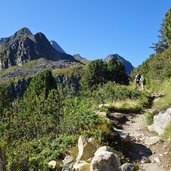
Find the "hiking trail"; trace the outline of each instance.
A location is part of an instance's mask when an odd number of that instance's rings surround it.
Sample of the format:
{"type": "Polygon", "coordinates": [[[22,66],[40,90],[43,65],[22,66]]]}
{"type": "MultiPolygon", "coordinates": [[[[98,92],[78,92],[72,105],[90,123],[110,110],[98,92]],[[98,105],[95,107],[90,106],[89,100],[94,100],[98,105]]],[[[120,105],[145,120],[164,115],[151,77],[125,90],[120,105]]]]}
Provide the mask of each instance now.
{"type": "Polygon", "coordinates": [[[129,135],[131,139],[131,141],[128,146],[127,151],[127,156],[133,163],[138,161],[139,165],[139,171],[171,171],[171,151],[166,142],[161,141],[159,136],[149,132],[146,127],[144,116],[143,114],[134,114],[130,115],[126,115],[128,120],[125,124],[121,125],[123,126],[123,131],[126,131],[129,135]]]}

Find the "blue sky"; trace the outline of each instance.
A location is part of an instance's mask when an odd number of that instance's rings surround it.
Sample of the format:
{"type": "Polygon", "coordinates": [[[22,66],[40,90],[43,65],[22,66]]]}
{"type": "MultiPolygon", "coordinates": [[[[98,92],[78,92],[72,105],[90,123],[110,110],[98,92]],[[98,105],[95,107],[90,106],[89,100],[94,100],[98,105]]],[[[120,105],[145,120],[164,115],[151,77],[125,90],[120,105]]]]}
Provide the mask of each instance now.
{"type": "Polygon", "coordinates": [[[28,27],[32,32],[34,34],[38,32],[43,32],[49,40],[54,40],[68,53],[73,55],[78,53],[82,56],[92,60],[99,58],[103,58],[110,54],[117,53],[132,63],[136,67],[149,57],[149,55],[153,53],[153,51],[150,47],[153,42],[157,42],[158,38],[157,36],[163,18],[166,12],[171,6],[171,0],[26,0],[0,0],[0,37],[10,36],[22,27],[28,27]]]}

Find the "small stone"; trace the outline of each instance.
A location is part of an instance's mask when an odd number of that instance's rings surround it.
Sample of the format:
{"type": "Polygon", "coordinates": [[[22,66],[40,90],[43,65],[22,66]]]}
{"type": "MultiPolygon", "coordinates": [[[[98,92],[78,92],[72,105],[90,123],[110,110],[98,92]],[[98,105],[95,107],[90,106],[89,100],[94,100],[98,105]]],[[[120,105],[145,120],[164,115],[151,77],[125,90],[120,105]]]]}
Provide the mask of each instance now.
{"type": "Polygon", "coordinates": [[[157,157],[155,158],[154,159],[155,162],[160,164],[160,159],[157,157]]]}
{"type": "Polygon", "coordinates": [[[168,154],[168,152],[164,152],[164,155],[168,154]]]}
{"type": "Polygon", "coordinates": [[[121,171],[135,171],[134,166],[132,163],[124,163],[121,167],[121,171]]]}
{"type": "Polygon", "coordinates": [[[153,145],[160,141],[160,138],[158,136],[155,136],[151,137],[146,137],[145,140],[145,144],[151,146],[149,145],[153,145]]]}
{"type": "Polygon", "coordinates": [[[164,144],[163,149],[166,149],[166,145],[165,146],[164,144]]]}
{"type": "Polygon", "coordinates": [[[142,165],[144,163],[150,163],[150,161],[147,157],[143,156],[141,160],[142,165]]]}
{"type": "Polygon", "coordinates": [[[56,165],[57,164],[55,160],[53,160],[48,163],[49,168],[55,169],[56,165]]]}
{"type": "Polygon", "coordinates": [[[164,154],[160,154],[158,155],[162,157],[163,155],[164,154]]]}

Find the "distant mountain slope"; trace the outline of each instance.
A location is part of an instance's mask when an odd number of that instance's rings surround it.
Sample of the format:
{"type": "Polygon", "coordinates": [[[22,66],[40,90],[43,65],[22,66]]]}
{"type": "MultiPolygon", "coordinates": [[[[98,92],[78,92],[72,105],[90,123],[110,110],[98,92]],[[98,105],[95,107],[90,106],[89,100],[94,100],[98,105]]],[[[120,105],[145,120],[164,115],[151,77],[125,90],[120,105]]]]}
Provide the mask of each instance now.
{"type": "Polygon", "coordinates": [[[75,61],[76,61],[73,56],[59,52],[54,49],[49,41],[43,33],[38,33],[34,35],[31,32],[28,28],[22,28],[13,35],[10,37],[6,39],[1,41],[0,46],[0,69],[4,68],[8,68],[15,65],[21,65],[26,62],[35,59],[44,58],[57,61],[58,60],[69,60],[70,62],[75,61]]]}
{"type": "Polygon", "coordinates": [[[50,42],[53,48],[55,48],[56,51],[57,49],[57,51],[62,53],[66,53],[59,45],[56,41],[52,40],[50,42]]]}
{"type": "Polygon", "coordinates": [[[130,74],[133,70],[134,68],[132,64],[128,61],[124,59],[124,58],[117,54],[113,54],[109,55],[103,60],[108,62],[110,59],[114,58],[116,60],[121,60],[125,67],[127,73],[130,74]]]}
{"type": "Polygon", "coordinates": [[[84,64],[89,64],[87,63],[91,62],[84,57],[83,58],[80,54],[77,54],[73,55],[74,58],[84,64]]]}

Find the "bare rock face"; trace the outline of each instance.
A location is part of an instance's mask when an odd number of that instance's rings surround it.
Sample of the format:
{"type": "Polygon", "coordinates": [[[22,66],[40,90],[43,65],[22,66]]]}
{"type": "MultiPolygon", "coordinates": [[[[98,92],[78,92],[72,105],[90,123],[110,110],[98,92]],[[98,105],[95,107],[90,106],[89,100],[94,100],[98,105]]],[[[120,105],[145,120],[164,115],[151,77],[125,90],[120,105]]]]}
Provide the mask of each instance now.
{"type": "Polygon", "coordinates": [[[88,142],[84,137],[80,136],[78,140],[78,152],[79,150],[78,155],[76,159],[77,164],[80,160],[88,160],[88,159],[93,157],[94,156],[94,152],[95,152],[97,148],[96,147],[92,140],[88,142]]]}
{"type": "Polygon", "coordinates": [[[121,166],[119,158],[114,152],[110,152],[112,151],[109,147],[109,151],[108,152],[108,148],[101,147],[101,148],[96,151],[95,155],[92,160],[90,166],[90,171],[120,171],[120,166],[121,166]]]}
{"type": "Polygon", "coordinates": [[[12,36],[1,40],[0,47],[0,69],[4,68],[8,68],[15,65],[19,65],[20,66],[29,61],[34,59],[45,58],[51,60],[63,60],[76,61],[73,56],[63,53],[60,52],[54,49],[49,41],[43,33],[38,33],[34,35],[31,32],[28,28],[23,28],[18,31],[12,36]]]}

